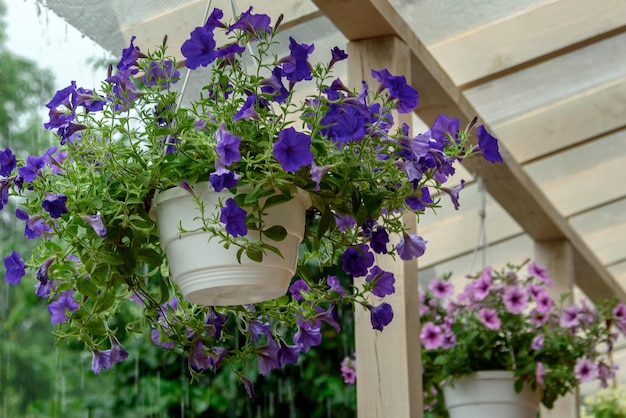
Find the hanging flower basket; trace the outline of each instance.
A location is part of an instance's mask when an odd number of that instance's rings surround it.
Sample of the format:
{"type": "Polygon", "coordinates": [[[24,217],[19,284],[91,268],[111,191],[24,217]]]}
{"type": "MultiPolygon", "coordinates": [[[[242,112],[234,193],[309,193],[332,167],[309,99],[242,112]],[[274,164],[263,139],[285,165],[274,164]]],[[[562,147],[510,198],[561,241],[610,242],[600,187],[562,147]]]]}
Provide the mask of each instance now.
{"type": "Polygon", "coordinates": [[[229,214],[225,202],[235,196],[229,191],[214,192],[207,183],[200,183],[194,188],[195,198],[188,190],[178,187],[159,193],[156,198],[157,221],[161,247],[166,253],[172,278],[187,301],[198,304],[213,306],[240,305],[262,302],[285,295],[296,269],[299,244],[303,238],[305,223],[305,211],[310,205],[310,200],[304,192],[296,193],[292,199],[266,209],[263,219],[263,238],[258,231],[249,230],[245,237],[249,241],[265,240],[267,245],[274,247],[275,251],[267,250],[261,260],[253,260],[234,244],[226,249],[220,239],[207,229],[206,224],[212,220],[219,219],[222,213],[229,214]],[[201,201],[204,212],[196,199],[201,201]],[[270,231],[277,231],[273,236],[270,231]]]}
{"type": "Polygon", "coordinates": [[[513,371],[481,371],[470,375],[462,377],[443,387],[445,402],[450,418],[475,417],[494,418],[498,417],[517,418],[535,418],[541,397],[540,391],[532,391],[528,385],[524,385],[520,393],[515,392],[515,380],[513,371]]]}

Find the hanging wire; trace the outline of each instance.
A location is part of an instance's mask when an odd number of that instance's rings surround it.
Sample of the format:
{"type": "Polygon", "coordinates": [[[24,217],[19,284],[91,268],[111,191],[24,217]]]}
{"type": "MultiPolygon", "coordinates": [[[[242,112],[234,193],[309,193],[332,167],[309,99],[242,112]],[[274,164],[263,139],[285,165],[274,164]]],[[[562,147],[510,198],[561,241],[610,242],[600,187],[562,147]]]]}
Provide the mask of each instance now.
{"type": "Polygon", "coordinates": [[[486,225],[486,202],[487,192],[484,183],[483,176],[477,175],[477,184],[479,196],[479,207],[478,214],[479,218],[478,227],[478,234],[471,261],[470,267],[467,271],[472,274],[479,254],[481,257],[481,271],[486,267],[488,245],[486,225]]]}

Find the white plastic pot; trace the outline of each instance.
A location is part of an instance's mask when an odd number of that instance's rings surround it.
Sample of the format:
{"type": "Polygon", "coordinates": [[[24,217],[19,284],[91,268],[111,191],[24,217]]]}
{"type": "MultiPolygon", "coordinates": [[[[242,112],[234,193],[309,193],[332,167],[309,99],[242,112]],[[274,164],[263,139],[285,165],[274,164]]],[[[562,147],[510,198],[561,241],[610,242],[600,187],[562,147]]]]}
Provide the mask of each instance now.
{"type": "Polygon", "coordinates": [[[462,377],[449,384],[445,385],[443,389],[445,402],[450,418],[480,417],[485,418],[536,418],[540,400],[540,392],[531,390],[528,385],[524,385],[521,393],[516,393],[514,387],[514,374],[510,371],[482,371],[462,377]]]}
{"type": "MultiPolygon", "coordinates": [[[[285,295],[296,269],[299,244],[303,238],[305,223],[305,211],[310,205],[310,200],[304,192],[295,193],[291,200],[271,207],[263,218],[265,229],[275,225],[282,225],[287,231],[286,239],[278,242],[263,238],[267,243],[280,249],[281,257],[271,251],[266,251],[261,262],[253,261],[243,254],[240,263],[237,259],[237,245],[226,250],[218,237],[204,231],[180,233],[181,229],[188,231],[196,230],[202,226],[200,210],[196,202],[187,191],[181,188],[173,188],[160,193],[155,197],[157,222],[162,250],[166,253],[171,276],[186,300],[193,303],[212,306],[242,305],[270,300],[285,295]]],[[[193,189],[204,202],[206,219],[219,215],[220,199],[224,202],[233,195],[227,190],[218,193],[209,188],[208,183],[199,183],[193,189]]],[[[247,239],[258,240],[260,234],[256,231],[249,231],[247,239]]]]}

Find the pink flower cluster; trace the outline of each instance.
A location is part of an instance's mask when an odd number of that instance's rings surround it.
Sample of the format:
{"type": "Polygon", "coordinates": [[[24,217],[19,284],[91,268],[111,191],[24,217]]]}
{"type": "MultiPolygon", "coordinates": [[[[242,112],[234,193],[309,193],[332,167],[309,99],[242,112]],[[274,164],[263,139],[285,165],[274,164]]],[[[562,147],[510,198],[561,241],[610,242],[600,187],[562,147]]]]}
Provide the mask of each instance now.
{"type": "Polygon", "coordinates": [[[431,281],[426,291],[420,289],[421,341],[424,351],[424,368],[447,366],[441,376],[431,370],[424,374],[433,377],[438,385],[450,377],[456,377],[480,370],[513,370],[517,377],[532,385],[551,386],[558,382],[560,393],[547,394],[549,403],[578,384],[598,379],[604,388],[614,376],[618,366],[613,363],[609,355],[620,333],[626,336],[626,304],[616,301],[597,301],[595,305],[583,300],[575,304],[564,304],[564,298],[554,300],[549,290],[554,284],[547,270],[532,262],[528,264],[526,277],[520,277],[520,266],[512,266],[499,272],[488,266],[479,275],[471,277],[456,296],[449,275],[431,281]],[[459,357],[467,360],[466,364],[454,363],[459,357]]]}

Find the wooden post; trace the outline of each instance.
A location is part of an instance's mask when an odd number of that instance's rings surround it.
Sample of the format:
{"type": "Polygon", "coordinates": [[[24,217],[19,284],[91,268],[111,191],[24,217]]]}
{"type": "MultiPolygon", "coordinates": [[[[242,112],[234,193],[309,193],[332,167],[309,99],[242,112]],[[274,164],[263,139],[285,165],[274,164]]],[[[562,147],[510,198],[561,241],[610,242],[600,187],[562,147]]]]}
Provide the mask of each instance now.
{"type": "MultiPolygon", "coordinates": [[[[357,368],[357,401],[359,418],[423,417],[422,394],[417,267],[417,261],[405,262],[398,258],[394,260],[388,256],[379,256],[375,262],[381,269],[391,272],[395,275],[395,294],[384,299],[393,306],[394,316],[392,323],[381,332],[372,329],[369,311],[358,308],[355,314],[355,329],[357,368]]],[[[386,67],[393,75],[410,74],[410,49],[396,37],[382,37],[348,43],[348,56],[349,82],[350,86],[360,91],[362,80],[366,80],[371,89],[377,88],[378,83],[372,80],[371,69],[380,70],[386,67]]],[[[407,123],[410,127],[411,115],[394,114],[396,124],[407,123]]],[[[404,217],[406,223],[416,229],[416,218],[411,214],[404,217]]],[[[364,282],[361,278],[354,282],[358,286],[364,282]]],[[[372,298],[372,304],[376,305],[381,302],[372,298]]]]}
{"type": "MultiPolygon", "coordinates": [[[[555,240],[551,241],[539,241],[535,242],[535,259],[537,264],[546,268],[554,281],[554,287],[549,289],[551,297],[557,302],[563,294],[571,294],[565,303],[573,304],[574,300],[573,292],[575,283],[574,252],[573,248],[567,240],[555,240]]],[[[541,418],[575,418],[579,417],[580,408],[579,401],[579,392],[577,388],[573,393],[565,396],[556,401],[553,410],[541,407],[541,418]]]]}

